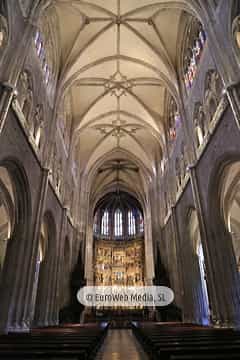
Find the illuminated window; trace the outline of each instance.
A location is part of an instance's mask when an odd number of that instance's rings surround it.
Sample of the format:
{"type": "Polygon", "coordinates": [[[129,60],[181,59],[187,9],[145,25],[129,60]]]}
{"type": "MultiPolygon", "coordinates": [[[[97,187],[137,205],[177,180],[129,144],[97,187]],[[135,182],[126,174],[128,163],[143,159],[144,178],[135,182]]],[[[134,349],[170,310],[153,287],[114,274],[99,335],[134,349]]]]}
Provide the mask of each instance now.
{"type": "Polygon", "coordinates": [[[44,78],[46,84],[48,84],[50,79],[50,74],[51,76],[49,65],[46,56],[46,52],[44,46],[44,42],[42,38],[41,34],[39,30],[37,30],[34,40],[35,48],[36,48],[36,52],[41,64],[43,70],[43,74],[44,78]]]}
{"type": "Polygon", "coordinates": [[[98,218],[97,214],[95,214],[94,221],[93,230],[95,234],[96,234],[98,230],[98,227],[97,224],[98,226],[97,222],[98,218]]]}
{"type": "Polygon", "coordinates": [[[40,148],[41,133],[41,129],[42,131],[41,127],[39,127],[36,132],[35,142],[38,148],[39,146],[40,148]]]}
{"type": "Polygon", "coordinates": [[[135,218],[132,211],[128,211],[128,235],[130,235],[131,236],[136,234],[136,227],[135,218]]]}
{"type": "Polygon", "coordinates": [[[109,235],[109,215],[108,211],[105,211],[102,218],[101,231],[102,235],[107,235],[105,236],[109,235]]]}
{"type": "Polygon", "coordinates": [[[139,217],[139,229],[140,233],[143,233],[144,231],[144,225],[143,218],[140,212],[139,217]]]}
{"type": "Polygon", "coordinates": [[[168,139],[171,145],[174,142],[177,136],[179,129],[181,126],[181,117],[179,112],[178,107],[174,99],[172,98],[169,105],[168,132],[168,139]]]}
{"type": "Polygon", "coordinates": [[[35,41],[34,39],[35,43],[36,47],[37,46],[39,42],[40,36],[40,32],[37,30],[35,37],[35,41]]]}
{"type": "Polygon", "coordinates": [[[40,57],[42,53],[43,49],[43,44],[41,40],[40,40],[36,46],[37,48],[37,55],[40,57]]]}
{"type": "Polygon", "coordinates": [[[46,76],[45,79],[47,85],[49,83],[50,73],[49,67],[47,66],[46,72],[46,76]]]}
{"type": "Polygon", "coordinates": [[[184,60],[184,79],[185,85],[188,91],[192,86],[197,72],[198,64],[202,55],[203,49],[205,45],[206,39],[206,34],[202,26],[198,23],[197,25],[196,34],[193,34],[192,38],[190,42],[187,47],[187,53],[184,60]]]}
{"type": "Polygon", "coordinates": [[[123,234],[123,228],[122,213],[120,209],[118,209],[115,211],[114,220],[114,235],[117,236],[122,236],[123,234]]]}

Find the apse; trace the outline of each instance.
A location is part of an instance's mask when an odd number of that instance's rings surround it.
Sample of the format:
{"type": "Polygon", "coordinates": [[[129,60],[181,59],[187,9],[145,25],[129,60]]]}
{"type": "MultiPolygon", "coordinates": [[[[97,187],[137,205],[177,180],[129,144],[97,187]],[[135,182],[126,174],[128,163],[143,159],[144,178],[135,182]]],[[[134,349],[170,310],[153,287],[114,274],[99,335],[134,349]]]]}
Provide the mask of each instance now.
{"type": "Polygon", "coordinates": [[[102,286],[144,286],[144,233],[143,214],[140,203],[132,196],[125,192],[119,191],[115,191],[107,194],[99,201],[95,209],[93,230],[94,242],[94,279],[95,285],[102,286]]]}

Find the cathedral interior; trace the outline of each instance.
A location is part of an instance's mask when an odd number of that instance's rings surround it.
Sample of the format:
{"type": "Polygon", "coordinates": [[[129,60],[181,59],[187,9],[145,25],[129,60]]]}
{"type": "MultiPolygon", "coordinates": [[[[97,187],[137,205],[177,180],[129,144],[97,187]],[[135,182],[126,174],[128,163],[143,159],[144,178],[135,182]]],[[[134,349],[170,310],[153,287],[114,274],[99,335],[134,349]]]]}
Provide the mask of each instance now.
{"type": "Polygon", "coordinates": [[[5,359],[102,359],[106,360],[183,359],[240,359],[240,0],[0,0],[0,357],[5,359]],[[163,286],[172,289],[175,300],[166,306],[88,307],[78,301],[78,291],[87,286],[128,287],[163,286]]]}

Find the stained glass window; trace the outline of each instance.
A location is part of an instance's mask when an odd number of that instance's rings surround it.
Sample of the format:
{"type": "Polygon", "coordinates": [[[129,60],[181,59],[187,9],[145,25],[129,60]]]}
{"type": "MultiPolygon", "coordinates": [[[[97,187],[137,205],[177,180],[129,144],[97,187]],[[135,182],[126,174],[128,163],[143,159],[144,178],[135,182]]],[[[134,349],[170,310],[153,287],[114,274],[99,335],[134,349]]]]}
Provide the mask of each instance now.
{"type": "Polygon", "coordinates": [[[39,30],[38,29],[35,35],[34,41],[36,49],[36,52],[42,66],[45,80],[46,84],[48,85],[51,74],[48,62],[47,63],[46,51],[45,51],[43,39],[39,30]]]}
{"type": "Polygon", "coordinates": [[[107,235],[105,236],[109,235],[109,215],[108,211],[105,211],[102,217],[101,231],[102,235],[107,235]]]}
{"type": "Polygon", "coordinates": [[[202,55],[203,49],[205,45],[206,39],[206,34],[201,24],[198,24],[198,30],[196,36],[192,39],[192,43],[188,45],[187,54],[185,57],[184,64],[185,68],[184,79],[187,90],[191,88],[193,83],[196,76],[198,64],[202,55]]]}
{"type": "Polygon", "coordinates": [[[139,230],[142,234],[144,231],[144,225],[143,218],[140,212],[139,217],[139,230]]]}
{"type": "Polygon", "coordinates": [[[120,209],[118,209],[115,211],[114,220],[114,232],[115,236],[122,236],[123,234],[123,220],[122,213],[120,209]]]}
{"type": "Polygon", "coordinates": [[[136,234],[136,227],[135,216],[134,216],[132,211],[129,210],[128,213],[128,235],[132,236],[136,234]]]}

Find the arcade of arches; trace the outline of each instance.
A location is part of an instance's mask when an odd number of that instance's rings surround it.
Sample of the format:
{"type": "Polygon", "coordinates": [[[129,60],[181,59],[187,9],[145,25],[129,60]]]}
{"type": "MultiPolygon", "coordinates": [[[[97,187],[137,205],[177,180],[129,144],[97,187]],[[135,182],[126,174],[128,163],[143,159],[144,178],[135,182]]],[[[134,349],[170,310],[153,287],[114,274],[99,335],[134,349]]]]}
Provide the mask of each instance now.
{"type": "Polygon", "coordinates": [[[182,0],[176,1],[164,0],[1,0],[0,5],[0,332],[27,331],[32,328],[105,319],[109,312],[86,308],[77,301],[76,292],[85,285],[166,285],[174,291],[174,302],[166,309],[155,308],[148,312],[141,308],[122,310],[115,315],[144,320],[173,321],[216,326],[240,327],[240,30],[240,4],[238,0],[182,0]]]}

